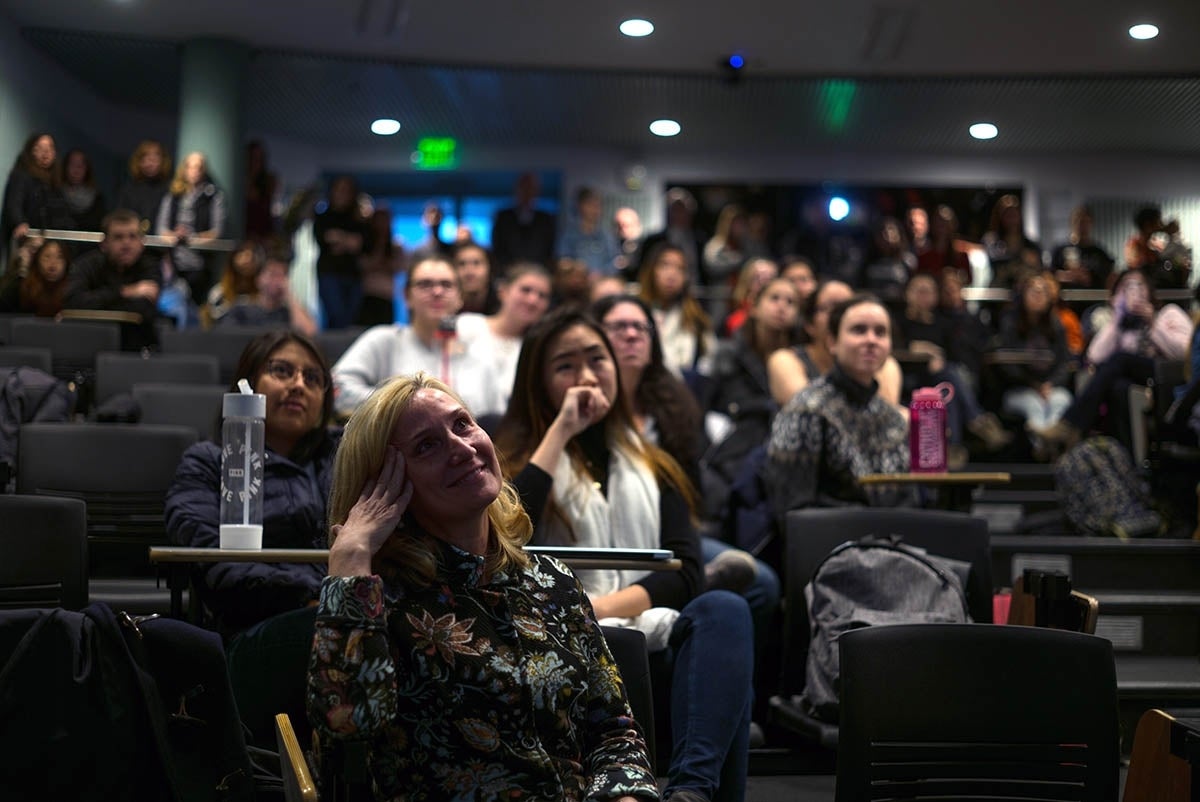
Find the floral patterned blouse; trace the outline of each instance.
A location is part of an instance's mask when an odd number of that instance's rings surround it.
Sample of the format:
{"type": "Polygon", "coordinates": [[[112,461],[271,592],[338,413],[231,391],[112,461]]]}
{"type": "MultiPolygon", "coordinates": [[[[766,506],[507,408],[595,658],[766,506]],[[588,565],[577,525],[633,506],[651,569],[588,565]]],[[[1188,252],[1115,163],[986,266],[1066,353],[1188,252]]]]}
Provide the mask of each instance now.
{"type": "Polygon", "coordinates": [[[572,573],[558,560],[532,554],[530,568],[499,572],[483,584],[483,559],[443,544],[437,579],[428,589],[413,591],[375,577],[328,577],[322,586],[309,677],[308,708],[318,742],[325,739],[366,739],[376,800],[607,800],[629,795],[652,801],[660,798],[641,732],[632,717],[619,673],[586,596],[572,573]]]}

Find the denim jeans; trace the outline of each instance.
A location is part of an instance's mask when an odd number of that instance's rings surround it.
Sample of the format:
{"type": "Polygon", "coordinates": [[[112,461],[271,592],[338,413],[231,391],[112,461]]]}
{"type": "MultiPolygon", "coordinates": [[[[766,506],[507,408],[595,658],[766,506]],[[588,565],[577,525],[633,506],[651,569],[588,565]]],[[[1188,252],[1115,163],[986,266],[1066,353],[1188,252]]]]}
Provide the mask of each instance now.
{"type": "Polygon", "coordinates": [[[650,655],[651,662],[660,664],[656,676],[669,670],[671,760],[667,775],[667,793],[684,789],[693,790],[717,802],[743,802],[747,775],[752,696],[752,624],[747,600],[729,591],[715,590],[700,594],[684,607],[672,631],[668,648],[650,655]]]}
{"type": "Polygon", "coordinates": [[[270,749],[274,742],[274,715],[284,712],[288,713],[303,746],[308,744],[310,730],[306,710],[307,675],[315,629],[316,607],[305,607],[271,617],[230,638],[226,647],[231,684],[242,721],[252,734],[255,745],[270,749]]]}
{"type": "Polygon", "coordinates": [[[318,274],[318,288],[323,314],[323,329],[341,329],[354,325],[363,294],[360,277],[335,274],[318,274]]]}
{"type": "MultiPolygon", "coordinates": [[[[762,702],[776,689],[770,685],[777,672],[763,662],[767,651],[779,637],[779,613],[781,609],[781,583],[775,570],[761,560],[757,560],[758,574],[755,580],[742,594],[749,606],[753,624],[755,667],[756,678],[754,687],[764,692],[762,702]]],[[[702,560],[707,564],[723,551],[734,549],[731,545],[715,538],[701,537],[702,560]]]]}

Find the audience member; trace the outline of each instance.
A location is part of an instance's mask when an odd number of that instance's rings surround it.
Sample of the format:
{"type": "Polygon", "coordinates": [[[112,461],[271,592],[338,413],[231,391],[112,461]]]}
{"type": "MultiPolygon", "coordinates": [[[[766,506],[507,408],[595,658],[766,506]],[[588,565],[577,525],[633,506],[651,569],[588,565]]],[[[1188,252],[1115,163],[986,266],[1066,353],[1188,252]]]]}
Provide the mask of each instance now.
{"type": "Polygon", "coordinates": [[[141,316],[141,323],[122,326],[122,350],[137,350],[157,344],[155,321],[161,284],[161,273],[155,259],[145,254],[139,216],[130,210],[115,210],[105,217],[101,225],[104,236],[99,249],[76,258],[69,267],[64,303],[67,308],[130,312],[141,316]]]}
{"type": "Polygon", "coordinates": [[[268,169],[266,147],[260,140],[252,140],[247,144],[246,153],[245,218],[244,222],[245,235],[248,239],[261,240],[270,240],[275,234],[275,216],[274,207],[278,186],[278,178],[268,169]]]}
{"type": "Polygon", "coordinates": [[[420,370],[437,376],[463,398],[478,417],[504,412],[503,395],[498,382],[497,367],[476,357],[459,336],[457,314],[462,304],[457,275],[450,263],[440,259],[425,259],[409,266],[405,292],[409,313],[409,324],[383,325],[369,329],[357,339],[341,357],[333,368],[338,414],[349,415],[381,384],[392,377],[420,370]]]}
{"type": "Polygon", "coordinates": [[[744,249],[747,230],[747,217],[745,211],[737,204],[728,204],[720,211],[714,233],[703,247],[703,260],[706,277],[711,286],[731,284],[746,260],[744,249]]]}
{"type": "Polygon", "coordinates": [[[513,207],[499,211],[492,222],[491,242],[495,267],[501,272],[517,261],[531,261],[552,268],[556,239],[556,221],[554,215],[536,208],[540,190],[540,183],[537,174],[529,172],[521,175],[515,185],[515,202],[513,207]]]}
{"type": "Polygon", "coordinates": [[[516,367],[524,335],[549,309],[551,293],[550,275],[542,265],[531,262],[517,262],[508,269],[498,286],[499,309],[488,317],[465,313],[458,318],[458,333],[465,345],[481,362],[494,366],[500,398],[500,409],[497,415],[507,408],[516,372],[516,367]]]}
{"type": "Polygon", "coordinates": [[[757,258],[746,261],[738,274],[730,299],[730,310],[723,322],[721,328],[725,336],[734,336],[745,323],[756,304],[759,296],[768,283],[778,276],[778,265],[771,260],[762,258],[757,258]]]}
{"type": "Polygon", "coordinates": [[[666,194],[666,226],[663,230],[647,236],[642,245],[642,262],[638,272],[640,276],[644,271],[646,261],[662,244],[668,244],[680,249],[684,254],[689,271],[689,285],[693,287],[708,286],[709,282],[702,260],[706,240],[702,232],[695,228],[696,200],[686,189],[672,187],[666,194]]]}
{"type": "Polygon", "coordinates": [[[984,235],[983,242],[992,270],[992,287],[1015,288],[1021,286],[1028,275],[1041,272],[1041,261],[1040,246],[1025,234],[1021,203],[1017,196],[1009,194],[1000,197],[992,208],[989,230],[984,235]]]}
{"type": "Polygon", "coordinates": [[[1127,240],[1124,246],[1124,258],[1127,269],[1144,269],[1156,262],[1159,258],[1160,249],[1154,235],[1161,233],[1165,229],[1161,209],[1156,206],[1147,206],[1138,210],[1134,217],[1135,231],[1127,240]]]}
{"type": "Polygon", "coordinates": [[[748,761],[753,659],[752,622],[745,599],[723,589],[702,593],[700,550],[690,511],[695,498],[686,475],[675,460],[641,436],[621,391],[614,352],[601,327],[586,314],[567,308],[553,312],[531,331],[521,353],[512,401],[496,441],[535,526],[533,541],[539,544],[671,549],[684,565],[680,572],[579,571],[578,575],[600,623],[639,629],[646,634],[653,674],[667,679],[667,687],[655,687],[671,701],[669,718],[662,723],[673,735],[665,797],[709,799],[742,800],[748,761]]]}
{"type": "Polygon", "coordinates": [[[664,365],[676,376],[692,382],[696,376],[711,374],[711,361],[716,348],[716,339],[710,318],[694,295],[691,279],[694,271],[689,270],[684,250],[663,241],[646,260],[638,278],[641,299],[649,305],[653,312],[656,336],[661,344],[664,365]]]}
{"type": "Polygon", "coordinates": [[[834,364],[828,373],[815,379],[791,399],[775,418],[770,433],[764,479],[780,532],[787,511],[809,507],[860,505],[895,507],[915,505],[917,498],[912,487],[901,485],[861,485],[859,477],[874,473],[897,473],[909,470],[908,425],[899,409],[879,396],[875,374],[881,369],[891,350],[891,325],[889,313],[877,297],[858,294],[834,307],[829,313],[827,337],[834,364]]]}
{"type": "Polygon", "coordinates": [[[811,261],[807,257],[799,256],[788,256],[783,259],[780,275],[792,282],[796,288],[800,305],[802,310],[808,298],[816,291],[818,285],[815,268],[811,261]]]}
{"type": "Polygon", "coordinates": [[[625,279],[617,275],[593,278],[590,282],[589,301],[594,302],[606,297],[625,294],[628,288],[628,284],[625,279]]]}
{"type": "Polygon", "coordinates": [[[208,174],[206,158],[201,152],[191,152],[183,159],[170,186],[170,191],[161,201],[155,232],[175,243],[169,254],[175,272],[187,281],[192,291],[192,300],[197,304],[203,304],[213,281],[205,253],[192,247],[223,236],[226,228],[227,214],[225,195],[211,180],[208,174]]]}
{"type": "Polygon", "coordinates": [[[1043,274],[1030,275],[1017,289],[1015,306],[1003,317],[996,343],[998,348],[1025,353],[1025,358],[997,364],[996,370],[1005,388],[1001,402],[1003,411],[1023,418],[1027,430],[1037,435],[1057,421],[1069,406],[1072,398],[1068,385],[1071,368],[1064,332],[1053,307],[1048,281],[1043,274]]]}
{"type": "Polygon", "coordinates": [[[55,141],[49,133],[38,132],[28,138],[17,157],[6,184],[4,198],[4,217],[1,242],[6,244],[11,240],[19,241],[25,238],[31,229],[62,229],[72,224],[61,193],[55,141]]]}
{"type": "Polygon", "coordinates": [[[592,301],[592,277],[583,263],[572,260],[559,260],[554,266],[554,271],[552,275],[552,306],[574,305],[585,306],[592,301]]]}
{"type": "MultiPolygon", "coordinates": [[[[51,240],[41,241],[40,245],[32,253],[29,267],[25,275],[11,274],[0,295],[0,313],[27,313],[45,317],[54,317],[62,310],[67,284],[68,250],[62,242],[51,240]]],[[[33,242],[35,238],[27,238],[25,242],[33,242]]]]}
{"type": "Polygon", "coordinates": [[[619,253],[616,264],[620,276],[628,282],[636,281],[640,269],[642,258],[641,252],[643,233],[641,221],[637,211],[629,207],[621,207],[614,212],[613,226],[618,245],[619,253]]]}
{"type": "Polygon", "coordinates": [[[898,311],[904,305],[904,291],[910,275],[916,267],[916,259],[909,250],[901,225],[895,218],[885,217],[878,223],[873,240],[873,250],[862,273],[861,288],[876,295],[893,311],[898,311]]]}
{"type": "Polygon", "coordinates": [[[458,275],[463,299],[462,312],[493,316],[499,309],[499,299],[492,279],[491,266],[487,251],[475,242],[466,242],[459,245],[454,249],[452,262],[458,275]]]}
{"type": "Polygon", "coordinates": [[[932,250],[933,246],[930,237],[930,223],[928,211],[922,206],[913,206],[908,209],[905,219],[906,230],[910,251],[917,260],[919,265],[921,256],[932,250]]]}
{"type": "Polygon", "coordinates": [[[950,347],[948,353],[952,361],[962,364],[966,369],[977,387],[982,368],[983,356],[988,346],[992,333],[979,317],[969,309],[961,291],[967,280],[961,270],[947,269],[942,272],[940,282],[940,303],[939,314],[947,320],[950,333],[950,347]]]}
{"type": "MultiPolygon", "coordinates": [[[[211,623],[225,639],[232,684],[242,718],[260,745],[273,743],[273,716],[288,711],[294,724],[304,723],[305,666],[312,643],[316,600],[326,571],[324,563],[219,562],[205,564],[193,572],[193,587],[211,623]]],[[[305,549],[324,546],[327,498],[332,484],[334,453],[339,439],[328,430],[334,402],[328,366],[319,348],[302,335],[284,330],[260,334],[242,351],[234,379],[247,379],[255,392],[266,395],[265,441],[266,453],[262,468],[263,547],[305,549]]],[[[166,532],[172,544],[211,548],[219,547],[222,443],[205,440],[185,450],[165,499],[166,532]]]]}
{"type": "Polygon", "coordinates": [[[288,257],[280,253],[269,253],[265,258],[254,279],[254,294],[241,298],[228,309],[227,313],[214,322],[217,326],[269,327],[274,326],[291,329],[310,337],[316,334],[318,326],[305,307],[290,290],[288,257]]]}
{"type": "Polygon", "coordinates": [[[103,193],[98,190],[95,183],[91,161],[83,150],[77,148],[68,151],[63,161],[63,178],[61,189],[71,224],[68,228],[73,230],[95,232],[100,230],[100,225],[107,211],[107,206],[103,193]]]}
{"type": "Polygon", "coordinates": [[[1114,267],[1114,259],[1092,238],[1094,219],[1090,209],[1086,206],[1080,206],[1072,210],[1070,218],[1070,234],[1067,242],[1057,247],[1051,256],[1051,266],[1055,272],[1055,278],[1063,289],[1105,289],[1114,267]]]}
{"type": "Polygon", "coordinates": [[[116,208],[128,209],[137,213],[142,221],[142,231],[147,234],[156,222],[163,198],[170,191],[171,161],[162,144],[155,140],[142,140],[135,149],[129,160],[129,178],[122,186],[117,196],[116,208]]]}
{"type": "Polygon", "coordinates": [[[260,243],[247,240],[242,242],[228,256],[219,281],[210,289],[202,315],[208,326],[218,321],[237,304],[247,302],[257,294],[256,280],[267,255],[260,243]]]}
{"type": "Polygon", "coordinates": [[[401,247],[396,243],[392,233],[392,214],[388,209],[375,208],[370,219],[369,245],[359,259],[362,278],[362,297],[356,318],[357,325],[368,327],[392,323],[395,319],[395,287],[397,274],[403,269],[404,255],[401,247]]]}
{"type": "Polygon", "coordinates": [[[320,251],[316,266],[320,298],[324,317],[324,328],[341,329],[353,324],[362,300],[362,287],[359,258],[363,251],[369,249],[367,224],[360,215],[357,200],[358,190],[353,178],[344,175],[334,178],[330,187],[327,208],[316,215],[313,225],[313,233],[320,251]]]}
{"type": "Polygon", "coordinates": [[[533,527],[513,486],[503,481],[495,446],[449,387],[420,374],[399,378],[380,388],[350,422],[337,458],[336,481],[330,501],[331,545],[328,577],[322,588],[309,670],[309,714],[317,734],[318,754],[330,740],[351,739],[365,743],[373,793],[379,798],[608,799],[624,802],[659,798],[642,733],[634,722],[615,663],[580,580],[558,561],[523,551],[533,527]]]}
{"type": "Polygon", "coordinates": [[[450,260],[455,249],[455,243],[441,240],[440,231],[444,221],[444,213],[439,202],[434,199],[426,202],[422,212],[421,223],[426,233],[424,238],[411,249],[411,259],[415,262],[430,258],[439,258],[450,260]]]}
{"type": "Polygon", "coordinates": [[[932,219],[929,224],[929,235],[924,246],[920,250],[914,249],[916,256],[916,271],[931,274],[939,281],[947,270],[956,270],[964,283],[969,284],[972,276],[971,264],[967,253],[958,237],[959,220],[952,207],[943,204],[938,206],[932,219]]]}
{"type": "Polygon", "coordinates": [[[591,187],[582,187],[576,193],[573,217],[560,226],[554,256],[560,261],[573,261],[585,266],[589,275],[595,278],[617,274],[620,250],[613,232],[603,225],[603,203],[601,195],[591,187]]]}
{"type": "Polygon", "coordinates": [[[1073,309],[1062,300],[1060,285],[1052,272],[1047,271],[1043,274],[1046,279],[1055,312],[1063,329],[1067,348],[1073,360],[1077,360],[1083,353],[1085,342],[1081,321],[1073,309]]]}
{"type": "MultiPolygon", "coordinates": [[[[802,329],[796,341],[788,347],[778,348],[769,354],[766,361],[769,393],[779,407],[783,406],[812,381],[828,373],[834,367],[834,357],[830,348],[829,315],[835,307],[853,297],[854,292],[846,283],[836,280],[823,280],[802,305],[800,315],[802,329]]],[[[903,374],[898,362],[889,354],[875,377],[879,385],[878,396],[899,407],[903,388],[903,374]]]]}
{"type": "Polygon", "coordinates": [[[892,344],[928,357],[928,361],[910,376],[916,386],[930,386],[947,381],[953,388],[953,395],[947,404],[947,424],[953,467],[960,468],[968,461],[963,445],[964,427],[981,439],[989,450],[998,450],[1009,444],[1012,438],[994,414],[984,411],[977,397],[974,380],[963,365],[951,359],[951,335],[949,321],[937,313],[940,289],[932,274],[917,273],[910,278],[906,288],[904,314],[898,318],[892,344]]]}
{"type": "Polygon", "coordinates": [[[746,259],[758,258],[775,259],[774,251],[771,245],[771,227],[772,223],[770,215],[760,209],[748,214],[746,220],[746,235],[744,239],[742,249],[746,259]]]}
{"type": "Polygon", "coordinates": [[[1036,433],[1052,447],[1071,447],[1099,423],[1102,404],[1107,408],[1105,419],[1108,431],[1128,448],[1132,449],[1132,434],[1130,426],[1129,387],[1134,384],[1144,384],[1154,376],[1154,359],[1183,360],[1187,357],[1194,327],[1187,314],[1176,304],[1157,305],[1153,287],[1141,270],[1130,270],[1120,274],[1112,290],[1113,317],[1093,338],[1087,349],[1087,358],[1095,371],[1078,395],[1057,420],[1049,422],[1036,433]]]}

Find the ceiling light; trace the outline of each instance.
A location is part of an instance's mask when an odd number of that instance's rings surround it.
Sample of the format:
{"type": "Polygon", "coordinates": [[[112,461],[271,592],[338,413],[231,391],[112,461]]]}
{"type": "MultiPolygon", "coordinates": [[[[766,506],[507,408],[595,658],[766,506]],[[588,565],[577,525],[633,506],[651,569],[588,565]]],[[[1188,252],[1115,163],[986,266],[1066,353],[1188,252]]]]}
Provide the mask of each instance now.
{"type": "Polygon", "coordinates": [[[619,29],[621,33],[627,36],[637,38],[648,36],[654,31],[654,26],[649,20],[633,18],[625,20],[620,24],[619,29]]]}
{"type": "Polygon", "coordinates": [[[669,137],[677,135],[681,132],[681,126],[677,121],[668,119],[660,119],[652,122],[649,126],[650,131],[654,134],[661,137],[669,137]]]}
{"type": "Polygon", "coordinates": [[[382,136],[388,136],[396,134],[401,129],[401,124],[397,120],[388,118],[380,118],[372,122],[371,127],[371,131],[375,134],[382,136]]]}
{"type": "Polygon", "coordinates": [[[828,212],[830,219],[836,222],[840,222],[846,219],[850,212],[850,207],[849,202],[844,198],[839,196],[835,196],[830,199],[828,206],[828,212]]]}
{"type": "Polygon", "coordinates": [[[1159,28],[1155,25],[1148,23],[1139,23],[1130,27],[1128,32],[1130,37],[1139,40],[1149,40],[1157,37],[1159,33],[1159,28]]]}
{"type": "Polygon", "coordinates": [[[979,122],[970,125],[969,130],[970,135],[974,138],[982,140],[994,139],[998,134],[998,129],[996,125],[988,122],[979,122]]]}

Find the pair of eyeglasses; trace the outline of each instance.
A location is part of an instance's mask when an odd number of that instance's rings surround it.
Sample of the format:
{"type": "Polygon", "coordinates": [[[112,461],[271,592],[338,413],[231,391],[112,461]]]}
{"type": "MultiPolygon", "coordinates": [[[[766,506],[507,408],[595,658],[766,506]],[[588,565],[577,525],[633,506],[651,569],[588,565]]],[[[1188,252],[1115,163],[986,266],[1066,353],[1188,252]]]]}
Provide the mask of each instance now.
{"type": "Polygon", "coordinates": [[[450,292],[456,288],[456,283],[450,280],[419,279],[410,284],[414,290],[422,292],[430,292],[435,289],[440,289],[446,292],[450,292]]]}
{"type": "Polygon", "coordinates": [[[291,381],[299,370],[305,385],[324,392],[327,385],[327,378],[325,372],[317,368],[310,368],[300,369],[292,363],[286,360],[272,359],[267,362],[265,370],[268,375],[277,380],[283,382],[291,381]]]}
{"type": "Polygon", "coordinates": [[[631,329],[640,335],[648,337],[653,333],[653,327],[651,324],[638,321],[612,321],[603,323],[603,327],[606,332],[611,335],[619,335],[624,333],[627,329],[631,329]]]}

